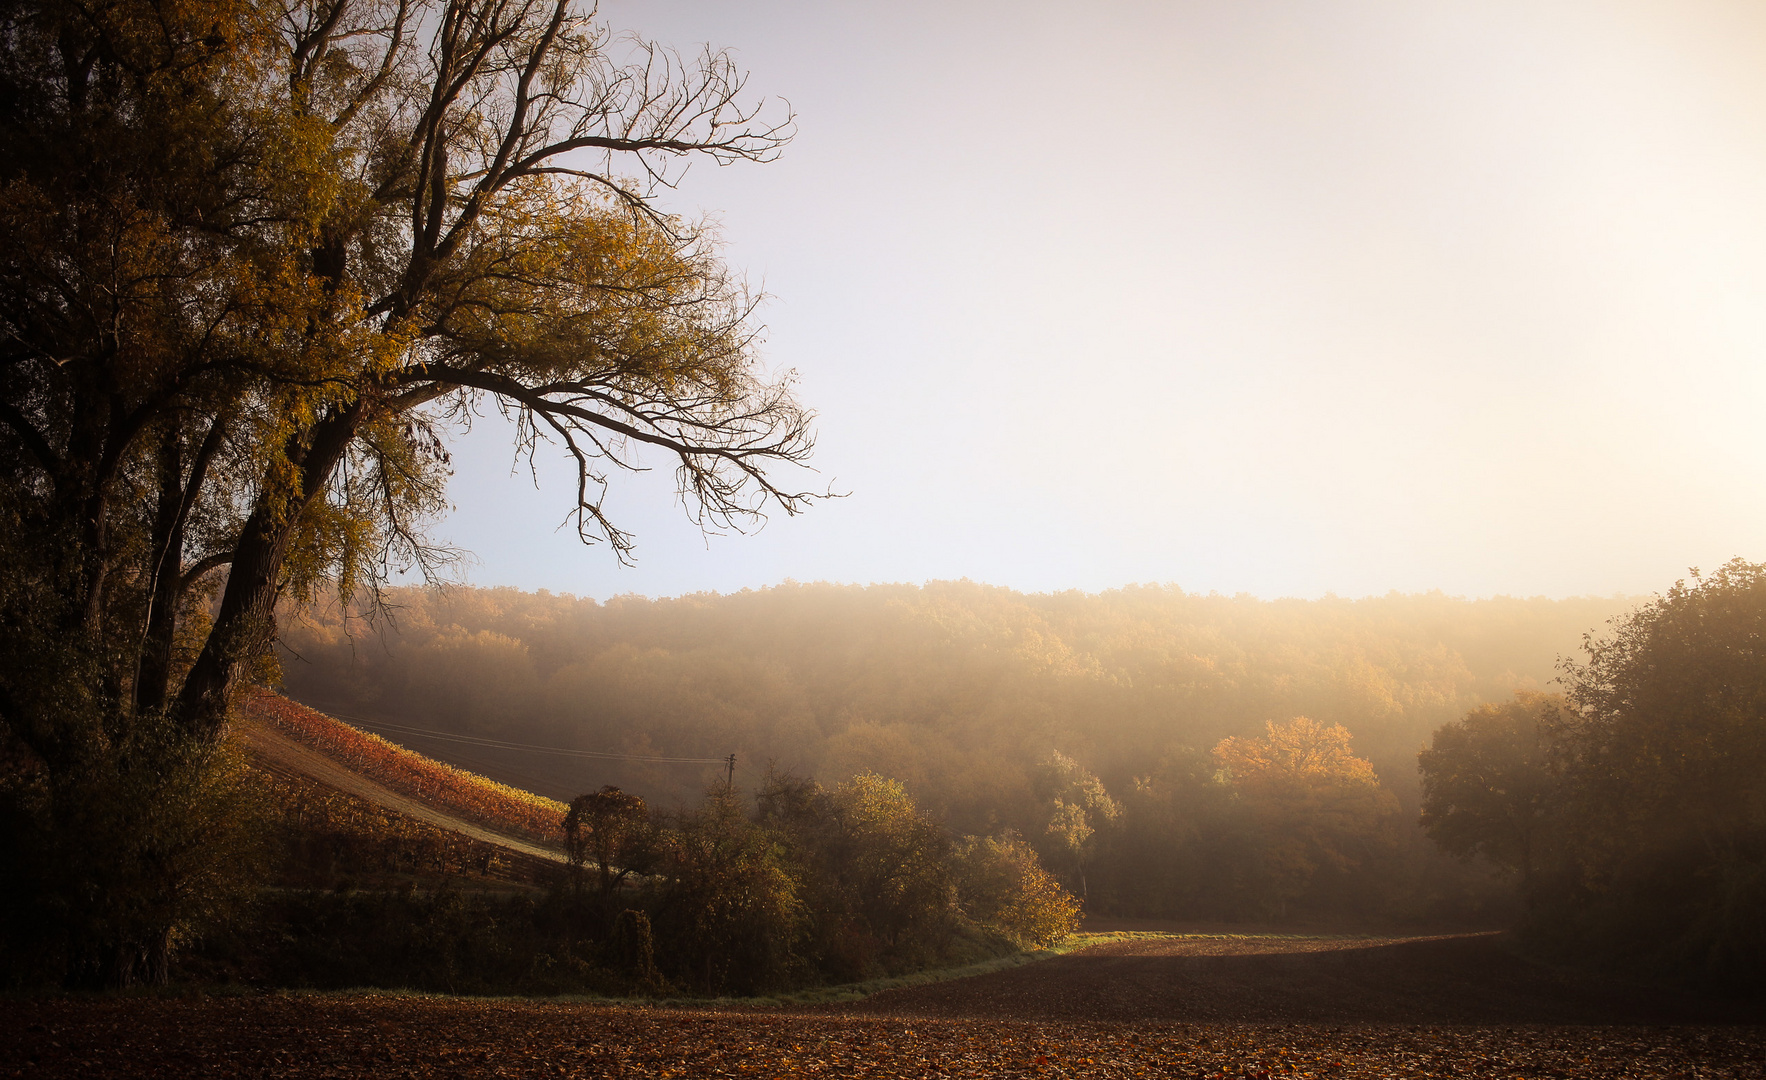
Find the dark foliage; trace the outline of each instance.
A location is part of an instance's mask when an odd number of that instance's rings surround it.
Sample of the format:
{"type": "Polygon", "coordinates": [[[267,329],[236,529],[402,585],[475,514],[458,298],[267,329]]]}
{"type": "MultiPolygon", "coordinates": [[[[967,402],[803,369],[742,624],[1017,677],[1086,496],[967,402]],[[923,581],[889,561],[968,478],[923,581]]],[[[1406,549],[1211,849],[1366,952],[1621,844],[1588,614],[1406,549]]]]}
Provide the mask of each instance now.
{"type": "Polygon", "coordinates": [[[463,993],[749,995],[979,959],[1060,940],[1075,929],[1078,908],[1019,842],[969,839],[955,849],[944,828],[919,813],[897,784],[869,775],[829,790],[808,781],[777,780],[751,814],[733,790],[717,788],[694,810],[652,819],[642,801],[609,788],[577,799],[573,864],[543,863],[437,828],[292,775],[259,771],[253,785],[276,803],[266,833],[275,885],[251,913],[205,935],[180,968],[188,979],[317,988],[372,986],[463,993]]]}
{"type": "Polygon", "coordinates": [[[566,852],[573,875],[579,880],[586,863],[592,863],[596,871],[599,890],[604,896],[619,888],[628,875],[646,873],[659,857],[657,838],[649,819],[648,807],[641,797],[623,792],[615,786],[604,786],[597,792],[579,796],[571,802],[563,823],[566,852]]]}
{"type": "Polygon", "coordinates": [[[1585,662],[1565,665],[1563,699],[1521,696],[1512,706],[1481,709],[1441,730],[1421,761],[1426,787],[1425,822],[1444,847],[1464,855],[1476,853],[1520,874],[1533,938],[1540,947],[1654,974],[1667,974],[1737,991],[1766,991],[1766,567],[1735,560],[1707,577],[1698,575],[1614,623],[1608,636],[1587,641],[1585,662]]]}

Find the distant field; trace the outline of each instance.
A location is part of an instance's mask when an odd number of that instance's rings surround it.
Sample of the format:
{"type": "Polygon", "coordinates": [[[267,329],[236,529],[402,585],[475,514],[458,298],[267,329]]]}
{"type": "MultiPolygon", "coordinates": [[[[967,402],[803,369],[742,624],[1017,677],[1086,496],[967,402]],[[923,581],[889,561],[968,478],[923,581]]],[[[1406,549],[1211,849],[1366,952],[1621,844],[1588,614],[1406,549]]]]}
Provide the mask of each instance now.
{"type": "Polygon", "coordinates": [[[565,804],[446,765],[268,691],[254,688],[247,693],[240,708],[244,716],[316,752],[340,766],[421,803],[449,812],[484,828],[555,848],[562,845],[562,820],[568,808],[565,804]]]}

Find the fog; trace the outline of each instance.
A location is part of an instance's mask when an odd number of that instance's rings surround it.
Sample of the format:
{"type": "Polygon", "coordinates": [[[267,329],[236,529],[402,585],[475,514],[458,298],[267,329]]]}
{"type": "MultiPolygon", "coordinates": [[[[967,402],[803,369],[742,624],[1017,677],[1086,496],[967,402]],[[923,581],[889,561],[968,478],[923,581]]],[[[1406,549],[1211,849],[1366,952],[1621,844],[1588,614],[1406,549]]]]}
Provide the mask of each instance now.
{"type": "Polygon", "coordinates": [[[1766,332],[1765,132],[1757,122],[1766,81],[1766,14],[1743,4],[1300,3],[849,5],[609,2],[610,24],[690,50],[703,41],[735,50],[757,94],[790,99],[800,132],[776,164],[689,170],[668,205],[721,223],[728,260],[768,292],[766,362],[801,374],[801,397],[820,413],[816,484],[849,495],[746,537],[701,537],[675,502],[669,468],[616,479],[608,509],[640,539],[635,570],[557,530],[572,494],[564,469],[512,473],[507,441],[491,418],[456,445],[455,512],[438,532],[476,555],[461,571],[471,581],[605,596],[737,589],[790,579],[862,582],[970,578],[1022,589],[1107,588],[1143,580],[1270,597],[1441,589],[1460,595],[1638,594],[1737,554],[1755,558],[1766,456],[1753,430],[1766,390],[1758,357],[1766,332]]]}

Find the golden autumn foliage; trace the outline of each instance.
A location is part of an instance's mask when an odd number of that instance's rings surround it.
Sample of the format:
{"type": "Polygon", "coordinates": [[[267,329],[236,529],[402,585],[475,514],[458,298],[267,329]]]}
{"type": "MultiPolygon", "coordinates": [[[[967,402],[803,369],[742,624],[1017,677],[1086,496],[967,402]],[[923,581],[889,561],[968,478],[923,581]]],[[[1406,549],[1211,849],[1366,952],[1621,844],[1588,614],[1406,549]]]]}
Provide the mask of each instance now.
{"type": "MultiPolygon", "coordinates": [[[[801,584],[720,596],[592,599],[508,589],[390,590],[397,627],[343,619],[335,608],[316,607],[285,618],[283,637],[305,662],[286,671],[290,693],[356,714],[525,742],[628,753],[718,757],[728,753],[823,777],[875,770],[902,781],[921,803],[971,833],[985,831],[989,812],[1032,799],[1037,769],[1057,751],[1079,761],[1119,800],[1174,747],[1206,750],[1225,737],[1261,734],[1266,721],[1304,715],[1352,730],[1358,755],[1374,762],[1384,783],[1414,792],[1414,754],[1433,729],[1483,701],[1507,698],[1517,685],[1544,685],[1586,628],[1621,610],[1621,600],[1461,600],[1435,595],[1302,602],[1193,594],[1171,587],[1140,586],[1098,594],[1033,595],[968,582],[937,582],[922,586],[801,584]]],[[[694,796],[712,774],[611,762],[597,779],[658,799],[694,796]]],[[[1007,821],[1031,838],[1047,821],[1007,821]]]]}
{"type": "Polygon", "coordinates": [[[1267,722],[1265,735],[1258,738],[1233,737],[1221,741],[1212,751],[1251,822],[1255,847],[1253,857],[1263,903],[1277,913],[1302,892],[1319,870],[1345,871],[1353,868],[1390,837],[1381,834],[1397,814],[1397,799],[1380,784],[1370,763],[1352,754],[1349,731],[1341,725],[1325,725],[1304,716],[1283,723],[1267,722]]]}
{"type": "Polygon", "coordinates": [[[1082,904],[1041,867],[1033,848],[1018,837],[1008,835],[997,837],[967,837],[957,842],[955,852],[957,892],[964,912],[976,921],[1000,931],[1021,948],[1037,948],[1059,943],[1079,930],[1082,904]]]}
{"type": "MultiPolygon", "coordinates": [[[[965,581],[920,586],[799,584],[722,596],[591,599],[505,589],[395,590],[396,628],[313,607],[285,619],[284,639],[303,662],[287,666],[289,693],[360,716],[481,738],[638,757],[738,755],[737,784],[752,787],[769,761],[800,776],[845,777],[869,771],[898,780],[917,805],[960,835],[1019,834],[1091,911],[1150,917],[1255,918],[1280,908],[1250,832],[1262,826],[1209,751],[1224,739],[1265,737],[1268,721],[1302,716],[1352,732],[1352,757],[1365,760],[1405,812],[1361,843],[1332,844],[1341,859],[1314,853],[1305,895],[1284,901],[1291,917],[1388,917],[1449,898],[1458,917],[1493,919],[1476,905],[1506,903],[1501,886],[1436,854],[1406,820],[1419,801],[1414,754],[1432,730],[1476,705],[1552,679],[1555,659],[1622,600],[1462,600],[1433,595],[1286,602],[1196,594],[1148,585],[1097,594],[1032,595],[965,581]]],[[[609,783],[660,806],[691,800],[724,775],[717,766],[599,758],[585,771],[581,759],[533,754],[519,761],[523,780],[560,799],[609,783]]],[[[450,743],[466,767],[494,771],[496,760],[450,743]]]]}

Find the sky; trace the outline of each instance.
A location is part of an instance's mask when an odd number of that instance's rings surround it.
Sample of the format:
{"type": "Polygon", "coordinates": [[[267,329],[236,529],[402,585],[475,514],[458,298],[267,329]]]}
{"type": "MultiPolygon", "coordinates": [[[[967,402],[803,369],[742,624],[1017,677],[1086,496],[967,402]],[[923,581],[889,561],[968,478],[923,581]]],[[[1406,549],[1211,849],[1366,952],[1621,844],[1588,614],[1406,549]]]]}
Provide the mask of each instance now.
{"type": "Polygon", "coordinates": [[[764,364],[797,373],[799,397],[818,414],[814,484],[845,495],[746,535],[702,536],[674,495],[671,468],[616,478],[606,509],[639,542],[632,568],[562,527],[573,491],[561,459],[542,460],[537,487],[492,419],[454,444],[453,511],[434,532],[472,553],[457,573],[469,582],[594,596],[728,592],[791,580],[866,583],[964,578],[1038,592],[1164,582],[1192,591],[1304,597],[1440,590],[1464,596],[1644,594],[1733,557],[1766,558],[1766,5],[1695,0],[1127,3],[602,0],[609,25],[691,52],[704,43],[733,50],[754,94],[789,101],[799,133],[774,164],[692,167],[663,205],[719,223],[726,261],[766,291],[764,364]]]}

